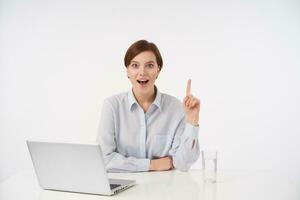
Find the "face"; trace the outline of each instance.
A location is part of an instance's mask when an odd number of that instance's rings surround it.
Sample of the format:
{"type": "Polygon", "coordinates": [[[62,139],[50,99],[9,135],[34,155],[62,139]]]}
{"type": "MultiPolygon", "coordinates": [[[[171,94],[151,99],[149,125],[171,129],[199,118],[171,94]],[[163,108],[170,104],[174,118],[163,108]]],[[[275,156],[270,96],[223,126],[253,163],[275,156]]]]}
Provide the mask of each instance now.
{"type": "Polygon", "coordinates": [[[129,78],[132,84],[133,88],[134,91],[140,93],[148,93],[153,91],[155,81],[158,76],[160,70],[156,60],[155,54],[153,52],[149,51],[144,51],[134,57],[127,68],[127,75],[129,78]]]}

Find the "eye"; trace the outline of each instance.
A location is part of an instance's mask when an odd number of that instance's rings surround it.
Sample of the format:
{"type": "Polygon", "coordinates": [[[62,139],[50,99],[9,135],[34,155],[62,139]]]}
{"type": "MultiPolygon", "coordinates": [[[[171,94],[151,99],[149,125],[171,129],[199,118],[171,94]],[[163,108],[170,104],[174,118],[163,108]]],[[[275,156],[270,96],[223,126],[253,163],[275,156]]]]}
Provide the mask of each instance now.
{"type": "Polygon", "coordinates": [[[149,68],[153,68],[154,66],[154,65],[150,63],[150,64],[145,65],[149,68]]]}
{"type": "Polygon", "coordinates": [[[136,63],[132,63],[130,66],[133,68],[138,68],[138,65],[136,63]]]}

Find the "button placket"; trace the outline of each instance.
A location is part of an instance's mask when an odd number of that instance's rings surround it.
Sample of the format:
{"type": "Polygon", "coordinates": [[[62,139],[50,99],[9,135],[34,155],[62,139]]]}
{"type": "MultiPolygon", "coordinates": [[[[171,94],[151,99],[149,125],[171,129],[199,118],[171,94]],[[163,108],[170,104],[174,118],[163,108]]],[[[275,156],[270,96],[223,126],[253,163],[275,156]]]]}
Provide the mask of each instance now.
{"type": "Polygon", "coordinates": [[[144,112],[141,108],[139,113],[140,117],[140,122],[141,126],[140,131],[141,135],[140,133],[140,154],[141,158],[145,158],[146,156],[146,117],[144,112]]]}

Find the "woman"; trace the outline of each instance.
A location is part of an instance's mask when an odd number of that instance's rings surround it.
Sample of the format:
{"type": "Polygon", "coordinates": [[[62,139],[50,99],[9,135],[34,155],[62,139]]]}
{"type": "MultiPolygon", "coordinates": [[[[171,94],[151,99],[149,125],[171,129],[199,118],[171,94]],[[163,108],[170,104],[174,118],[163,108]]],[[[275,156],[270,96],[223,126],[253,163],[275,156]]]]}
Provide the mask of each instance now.
{"type": "Polygon", "coordinates": [[[131,45],[127,51],[124,60],[128,78],[132,85],[132,90],[110,97],[105,100],[103,105],[97,140],[101,147],[104,155],[104,159],[107,171],[112,172],[162,171],[176,168],[182,171],[187,171],[190,167],[199,157],[198,130],[198,126],[200,106],[200,101],[191,95],[191,80],[187,82],[186,96],[182,103],[176,98],[166,94],[160,93],[155,84],[163,65],[163,61],[160,53],[156,45],[145,40],[140,40],[131,45]]]}

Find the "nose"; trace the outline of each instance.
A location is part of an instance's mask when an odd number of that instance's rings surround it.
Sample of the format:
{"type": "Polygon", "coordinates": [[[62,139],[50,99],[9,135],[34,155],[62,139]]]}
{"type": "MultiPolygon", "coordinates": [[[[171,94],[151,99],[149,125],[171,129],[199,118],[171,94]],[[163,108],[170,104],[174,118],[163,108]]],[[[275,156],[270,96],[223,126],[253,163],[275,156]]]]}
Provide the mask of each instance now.
{"type": "Polygon", "coordinates": [[[145,75],[146,71],[145,72],[145,67],[143,66],[141,67],[140,67],[139,71],[139,75],[145,75]]]}

